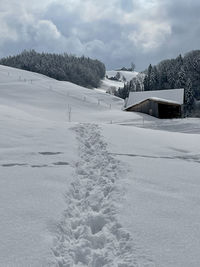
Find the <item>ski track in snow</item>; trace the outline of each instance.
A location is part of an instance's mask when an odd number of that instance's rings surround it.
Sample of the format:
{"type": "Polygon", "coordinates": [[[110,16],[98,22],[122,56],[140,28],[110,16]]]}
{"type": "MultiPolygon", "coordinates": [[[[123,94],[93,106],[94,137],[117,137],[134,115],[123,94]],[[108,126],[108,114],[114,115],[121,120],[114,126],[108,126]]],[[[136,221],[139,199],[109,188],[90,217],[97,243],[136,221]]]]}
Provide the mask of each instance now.
{"type": "Polygon", "coordinates": [[[76,165],[76,172],[74,181],[66,194],[66,204],[67,208],[65,211],[62,219],[58,226],[54,246],[52,250],[55,257],[55,265],[61,267],[82,266],[93,267],[99,267],[103,266],[108,267],[151,267],[155,266],[151,258],[138,247],[134,243],[129,233],[118,221],[118,210],[117,206],[122,198],[121,189],[117,182],[119,177],[122,173],[119,166],[120,162],[112,157],[108,152],[104,141],[101,135],[99,126],[92,124],[79,124],[74,129],[76,132],[79,145],[80,160],[76,165]]]}

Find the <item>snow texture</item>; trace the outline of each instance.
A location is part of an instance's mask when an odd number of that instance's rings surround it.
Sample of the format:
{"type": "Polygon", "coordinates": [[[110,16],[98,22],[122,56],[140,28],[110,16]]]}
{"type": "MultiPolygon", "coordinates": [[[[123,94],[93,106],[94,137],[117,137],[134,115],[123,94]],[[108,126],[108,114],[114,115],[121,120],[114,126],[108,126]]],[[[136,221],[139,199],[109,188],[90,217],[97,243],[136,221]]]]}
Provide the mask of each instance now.
{"type": "Polygon", "coordinates": [[[79,266],[100,267],[132,266],[145,267],[149,266],[164,267],[199,267],[200,257],[199,249],[200,231],[199,223],[200,219],[200,184],[199,180],[200,166],[200,118],[187,119],[160,120],[145,114],[121,111],[123,101],[117,97],[78,86],[68,82],[60,82],[38,74],[7,67],[0,65],[0,193],[1,197],[0,208],[0,266],[13,267],[79,266]]]}
{"type": "Polygon", "coordinates": [[[165,99],[156,97],[152,97],[147,99],[156,101],[160,102],[158,101],[162,102],[174,104],[179,104],[180,106],[180,103],[175,101],[165,99]]]}
{"type": "Polygon", "coordinates": [[[106,144],[101,136],[99,127],[94,124],[82,124],[74,128],[80,145],[79,148],[80,160],[76,165],[76,177],[66,194],[66,200],[67,208],[64,214],[63,219],[59,225],[58,230],[57,239],[53,250],[58,266],[68,267],[72,266],[105,267],[113,266],[114,267],[155,266],[152,260],[146,256],[140,254],[139,249],[135,247],[130,234],[119,222],[117,216],[117,205],[122,197],[119,185],[117,185],[118,180],[122,173],[120,169],[118,160],[114,159],[108,152],[106,148],[106,144]]]}

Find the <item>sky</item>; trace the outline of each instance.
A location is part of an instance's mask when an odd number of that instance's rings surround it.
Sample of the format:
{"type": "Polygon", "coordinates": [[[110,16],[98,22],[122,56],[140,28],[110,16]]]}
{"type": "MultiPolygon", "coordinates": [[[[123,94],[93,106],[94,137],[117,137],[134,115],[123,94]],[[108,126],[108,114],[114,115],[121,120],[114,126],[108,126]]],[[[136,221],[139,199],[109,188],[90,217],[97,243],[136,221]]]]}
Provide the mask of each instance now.
{"type": "Polygon", "coordinates": [[[120,68],[124,66],[129,67],[132,61],[136,66],[136,70],[140,71],[146,69],[150,63],[155,64],[164,59],[175,57],[186,52],[200,48],[200,0],[84,0],[36,0],[32,1],[28,0],[0,0],[0,57],[17,54],[21,52],[25,49],[34,49],[39,52],[67,53],[79,56],[83,55],[98,59],[105,63],[107,70],[120,68]]]}

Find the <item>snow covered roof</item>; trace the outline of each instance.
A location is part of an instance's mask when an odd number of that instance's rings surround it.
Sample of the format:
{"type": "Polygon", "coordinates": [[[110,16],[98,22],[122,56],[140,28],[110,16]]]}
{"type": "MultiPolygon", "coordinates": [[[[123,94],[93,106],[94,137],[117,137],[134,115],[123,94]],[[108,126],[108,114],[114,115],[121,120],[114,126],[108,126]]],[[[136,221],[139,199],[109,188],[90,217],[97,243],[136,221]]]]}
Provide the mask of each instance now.
{"type": "Polygon", "coordinates": [[[182,105],[184,102],[184,89],[170,89],[168,90],[162,90],[150,91],[134,92],[130,92],[129,95],[126,107],[127,108],[140,103],[144,101],[145,100],[150,99],[152,100],[166,102],[171,103],[178,104],[182,105]]]}

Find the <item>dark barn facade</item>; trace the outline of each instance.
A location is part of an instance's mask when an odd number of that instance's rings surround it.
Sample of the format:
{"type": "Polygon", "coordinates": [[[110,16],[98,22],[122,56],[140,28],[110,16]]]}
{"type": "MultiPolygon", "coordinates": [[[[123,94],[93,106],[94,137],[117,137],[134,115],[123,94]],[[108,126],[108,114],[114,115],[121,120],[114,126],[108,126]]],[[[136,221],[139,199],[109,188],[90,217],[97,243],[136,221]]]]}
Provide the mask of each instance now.
{"type": "Polygon", "coordinates": [[[163,119],[179,118],[181,117],[182,109],[180,104],[175,103],[171,102],[171,104],[169,101],[150,99],[146,99],[146,100],[127,108],[126,111],[132,111],[144,113],[158,118],[163,119]]]}

